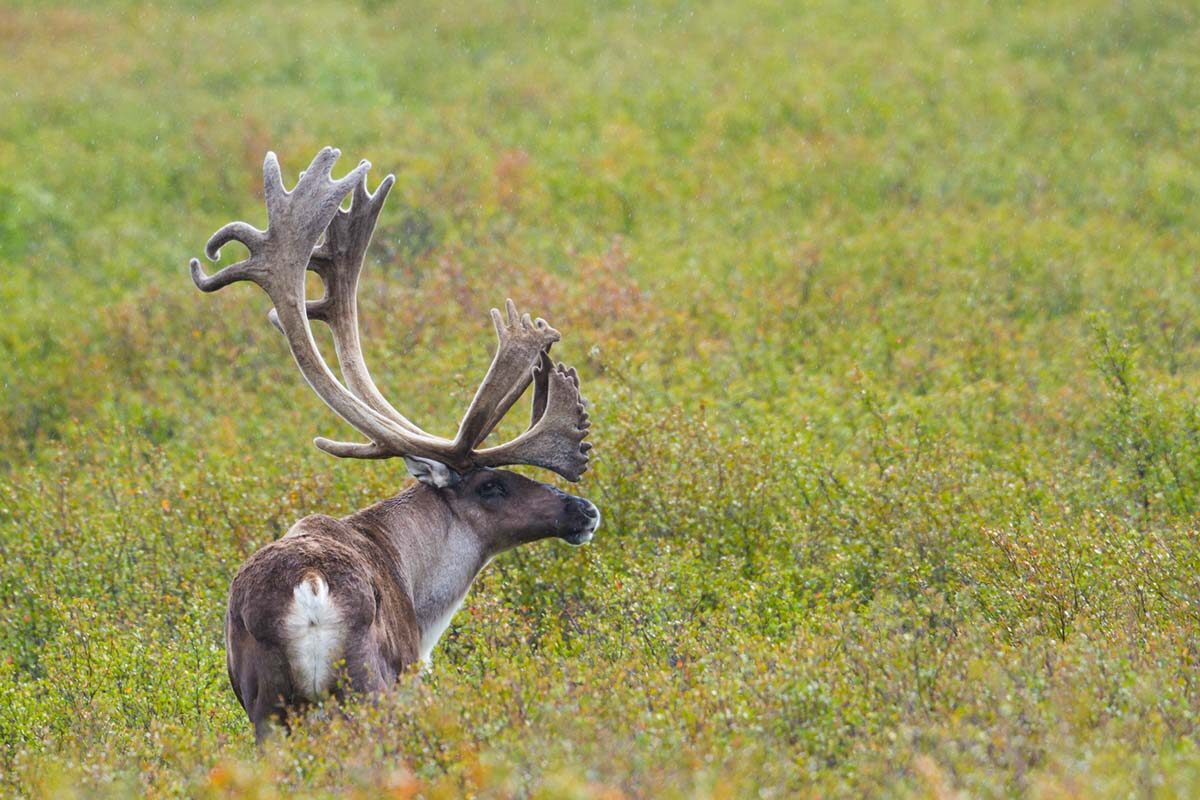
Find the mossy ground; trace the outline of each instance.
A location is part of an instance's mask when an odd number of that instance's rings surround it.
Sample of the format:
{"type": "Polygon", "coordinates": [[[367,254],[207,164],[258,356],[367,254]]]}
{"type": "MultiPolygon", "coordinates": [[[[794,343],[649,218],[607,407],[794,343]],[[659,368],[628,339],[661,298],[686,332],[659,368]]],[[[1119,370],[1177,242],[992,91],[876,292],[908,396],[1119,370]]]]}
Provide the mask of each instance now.
{"type": "Polygon", "coordinates": [[[324,3],[290,7],[201,1],[164,4],[15,2],[0,9],[0,307],[0,654],[0,792],[24,795],[273,795],[622,797],[863,796],[1193,797],[1200,793],[1200,282],[1200,11],[1189,2],[933,3],[324,3]],[[606,514],[598,539],[582,551],[548,542],[499,558],[479,581],[437,652],[433,673],[378,705],[317,719],[259,756],[224,674],[220,619],[228,581],[242,559],[308,512],[347,513],[405,484],[400,464],[334,461],[310,446],[313,435],[348,435],[302,384],[253,287],[200,296],[185,267],[215,227],[237,217],[262,225],[260,160],[274,148],[291,178],[324,143],[398,174],[362,287],[367,358],[387,395],[429,428],[450,431],[491,355],[487,309],[510,295],[567,333],[558,355],[579,368],[594,409],[594,467],[580,487],[606,514]]]}

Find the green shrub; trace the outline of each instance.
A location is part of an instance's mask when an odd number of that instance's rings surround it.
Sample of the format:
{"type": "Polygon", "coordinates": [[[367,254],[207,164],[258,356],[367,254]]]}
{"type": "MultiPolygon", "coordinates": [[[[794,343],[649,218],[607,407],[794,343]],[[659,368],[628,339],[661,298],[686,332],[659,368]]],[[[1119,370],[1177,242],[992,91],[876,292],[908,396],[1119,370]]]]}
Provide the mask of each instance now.
{"type": "Polygon", "coordinates": [[[1200,556],[1195,523],[1200,494],[1200,211],[1194,134],[1200,129],[1200,15],[1187,3],[787,5],[317,3],[290,8],[226,2],[17,4],[0,11],[0,81],[15,88],[0,119],[0,358],[0,674],[0,793],[17,796],[358,797],[1192,797],[1200,790],[1200,556]],[[231,217],[263,224],[259,171],[264,151],[277,150],[290,176],[326,142],[398,176],[360,289],[366,355],[385,394],[431,429],[451,429],[489,361],[487,309],[511,295],[566,333],[555,354],[579,367],[593,410],[594,467],[579,489],[602,508],[606,523],[588,549],[540,545],[502,556],[483,574],[438,649],[433,671],[378,701],[318,710],[259,754],[225,676],[221,623],[228,581],[246,557],[308,513],[345,514],[403,487],[400,464],[332,461],[311,447],[312,436],[346,433],[297,376],[256,292],[198,295],[184,264],[231,217]]]}

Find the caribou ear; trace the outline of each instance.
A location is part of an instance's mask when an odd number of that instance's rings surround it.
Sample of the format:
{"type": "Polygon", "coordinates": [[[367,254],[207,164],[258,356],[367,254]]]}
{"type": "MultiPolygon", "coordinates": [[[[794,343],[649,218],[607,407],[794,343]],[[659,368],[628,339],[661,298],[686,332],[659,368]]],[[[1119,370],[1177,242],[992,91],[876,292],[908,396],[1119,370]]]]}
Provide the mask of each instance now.
{"type": "Polygon", "coordinates": [[[462,480],[459,473],[448,466],[438,461],[417,456],[405,455],[404,460],[411,475],[422,483],[437,488],[444,488],[456,485],[462,480]]]}

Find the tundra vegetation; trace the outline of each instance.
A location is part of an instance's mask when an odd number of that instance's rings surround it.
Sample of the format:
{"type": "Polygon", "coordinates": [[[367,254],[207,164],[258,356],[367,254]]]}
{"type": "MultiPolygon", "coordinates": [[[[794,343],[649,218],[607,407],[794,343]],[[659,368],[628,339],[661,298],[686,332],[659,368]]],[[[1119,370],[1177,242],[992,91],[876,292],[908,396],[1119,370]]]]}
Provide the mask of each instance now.
{"type": "Polygon", "coordinates": [[[1200,149],[1200,13],[1192,2],[928,3],[320,3],[291,7],[225,2],[17,2],[0,8],[0,308],[0,793],[34,796],[582,797],[1190,797],[1200,795],[1200,149]],[[334,460],[310,446],[313,435],[346,436],[297,377],[258,292],[199,297],[186,270],[210,233],[232,217],[263,224],[260,162],[273,148],[290,173],[330,142],[398,177],[367,263],[361,294],[366,356],[382,389],[431,429],[449,434],[490,358],[486,310],[510,296],[571,334],[558,355],[581,369],[597,444],[583,488],[606,516],[595,542],[580,552],[552,542],[501,556],[484,573],[434,655],[434,670],[381,702],[313,717],[260,754],[225,676],[221,616],[230,579],[243,558],[309,512],[348,513],[405,485],[401,464],[334,460]]]}

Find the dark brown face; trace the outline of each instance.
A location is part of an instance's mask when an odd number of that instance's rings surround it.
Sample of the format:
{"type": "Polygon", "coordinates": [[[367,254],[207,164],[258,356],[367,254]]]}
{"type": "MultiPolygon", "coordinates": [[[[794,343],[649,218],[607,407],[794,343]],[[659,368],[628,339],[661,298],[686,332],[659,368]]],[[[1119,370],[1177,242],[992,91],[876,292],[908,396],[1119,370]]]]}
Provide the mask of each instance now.
{"type": "Polygon", "coordinates": [[[573,545],[581,545],[589,541],[600,524],[600,514],[592,503],[582,498],[567,494],[554,487],[505,470],[484,468],[465,473],[457,484],[439,490],[451,502],[454,512],[474,529],[487,532],[494,539],[494,551],[499,552],[521,544],[549,537],[557,537],[573,545]]]}

